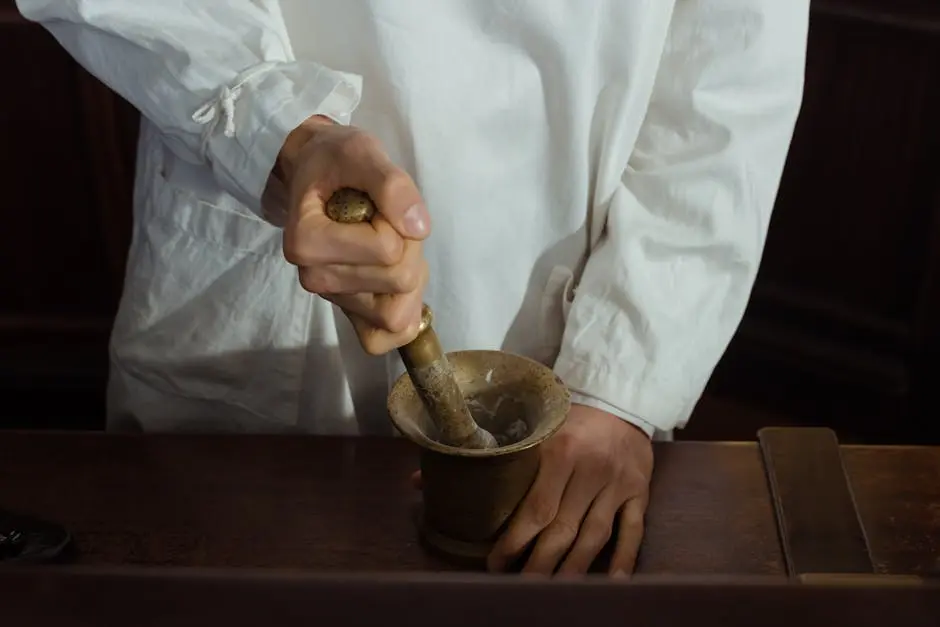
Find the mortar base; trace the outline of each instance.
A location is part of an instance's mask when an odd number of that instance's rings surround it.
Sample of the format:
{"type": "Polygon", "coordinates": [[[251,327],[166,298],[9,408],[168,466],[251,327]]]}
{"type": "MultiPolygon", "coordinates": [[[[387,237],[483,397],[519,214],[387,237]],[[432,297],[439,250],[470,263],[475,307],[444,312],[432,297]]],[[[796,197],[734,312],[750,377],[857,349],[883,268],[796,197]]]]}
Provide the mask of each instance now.
{"type": "Polygon", "coordinates": [[[417,503],[414,512],[414,521],[418,531],[421,543],[427,550],[455,566],[477,570],[486,570],[486,560],[494,544],[493,542],[468,542],[454,539],[442,534],[425,524],[422,503],[417,503]]]}

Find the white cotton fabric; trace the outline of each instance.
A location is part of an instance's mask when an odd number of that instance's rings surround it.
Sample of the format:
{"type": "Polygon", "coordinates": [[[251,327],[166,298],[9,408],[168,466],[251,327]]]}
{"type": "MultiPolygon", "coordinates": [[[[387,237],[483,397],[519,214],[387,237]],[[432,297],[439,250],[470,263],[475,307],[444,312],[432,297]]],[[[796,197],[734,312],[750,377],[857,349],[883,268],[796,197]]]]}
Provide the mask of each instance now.
{"type": "Polygon", "coordinates": [[[433,232],[424,249],[432,272],[425,298],[436,313],[435,327],[447,349],[505,349],[551,364],[581,402],[608,410],[652,433],[683,426],[741,319],[758,267],[772,208],[802,96],[809,0],[158,0],[16,0],[21,13],[47,28],[79,62],[143,112],[134,211],[135,223],[123,297],[112,334],[109,426],[114,429],[309,432],[323,434],[390,434],[384,396],[403,368],[396,354],[379,359],[363,354],[345,318],[326,301],[304,292],[281,252],[284,190],[269,175],[285,136],[309,115],[322,114],[378,135],[394,160],[414,175],[432,214],[433,232]]]}

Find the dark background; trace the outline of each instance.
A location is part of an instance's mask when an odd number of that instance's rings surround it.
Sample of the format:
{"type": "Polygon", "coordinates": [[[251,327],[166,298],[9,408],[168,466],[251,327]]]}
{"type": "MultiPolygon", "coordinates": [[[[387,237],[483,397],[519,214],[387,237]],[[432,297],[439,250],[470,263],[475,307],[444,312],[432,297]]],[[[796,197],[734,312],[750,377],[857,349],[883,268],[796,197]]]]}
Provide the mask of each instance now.
{"type": "MultiPolygon", "coordinates": [[[[940,382],[940,53],[940,1],[931,0],[814,0],[804,107],[787,166],[760,275],[747,315],[682,438],[751,439],[760,425],[831,425],[845,442],[940,443],[940,417],[933,401],[940,382]]],[[[137,124],[136,112],[76,65],[44,30],[21,19],[12,0],[0,0],[0,71],[4,77],[0,119],[0,427],[97,429],[103,426],[108,331],[120,291],[131,220],[130,206],[137,124]]]]}

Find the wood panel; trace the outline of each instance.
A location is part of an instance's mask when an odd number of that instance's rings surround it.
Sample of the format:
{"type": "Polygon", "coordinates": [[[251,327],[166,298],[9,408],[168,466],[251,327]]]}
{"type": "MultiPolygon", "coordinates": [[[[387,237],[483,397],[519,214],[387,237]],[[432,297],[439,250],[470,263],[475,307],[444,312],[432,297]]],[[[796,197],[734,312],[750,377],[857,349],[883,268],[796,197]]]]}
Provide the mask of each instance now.
{"type": "MultiPolygon", "coordinates": [[[[805,101],[786,169],[764,259],[750,307],[684,437],[750,438],[766,423],[832,426],[845,441],[940,441],[940,422],[930,401],[940,370],[940,135],[940,25],[940,4],[932,0],[813,0],[805,101]]],[[[18,425],[62,424],[43,422],[64,394],[78,405],[84,426],[100,426],[109,324],[119,295],[131,220],[130,203],[138,116],[127,104],[77,66],[45,31],[17,16],[12,0],[0,0],[0,63],[18,88],[0,104],[0,126],[4,134],[0,158],[0,176],[8,218],[0,243],[0,393],[31,402],[18,425]]]]}
{"type": "Polygon", "coordinates": [[[866,0],[814,1],[805,98],[776,207],[762,268],[746,318],[710,385],[712,392],[746,398],[790,415],[796,424],[830,424],[841,432],[875,440],[940,438],[926,405],[938,355],[940,235],[940,192],[936,174],[940,169],[940,53],[940,4],[913,0],[886,4],[866,0]]]}
{"type": "Polygon", "coordinates": [[[126,147],[134,143],[134,127],[127,127],[129,107],[106,88],[80,68],[42,28],[22,20],[10,0],[0,2],[0,69],[10,87],[0,105],[0,128],[3,135],[0,153],[0,185],[3,189],[4,226],[0,241],[0,392],[15,410],[5,420],[43,426],[66,395],[78,408],[79,422],[92,427],[100,424],[106,368],[107,337],[121,287],[125,253],[129,236],[133,159],[126,147]]]}

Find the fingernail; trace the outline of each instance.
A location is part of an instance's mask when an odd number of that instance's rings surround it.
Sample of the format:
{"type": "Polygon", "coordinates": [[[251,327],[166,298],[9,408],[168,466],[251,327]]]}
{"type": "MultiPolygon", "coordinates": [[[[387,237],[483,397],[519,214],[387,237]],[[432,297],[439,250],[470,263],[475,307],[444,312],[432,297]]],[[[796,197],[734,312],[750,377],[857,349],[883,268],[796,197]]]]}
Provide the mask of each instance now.
{"type": "Polygon", "coordinates": [[[404,227],[408,235],[412,237],[424,237],[428,234],[429,228],[429,216],[424,206],[420,203],[412,206],[406,211],[403,217],[403,221],[404,227]]]}

